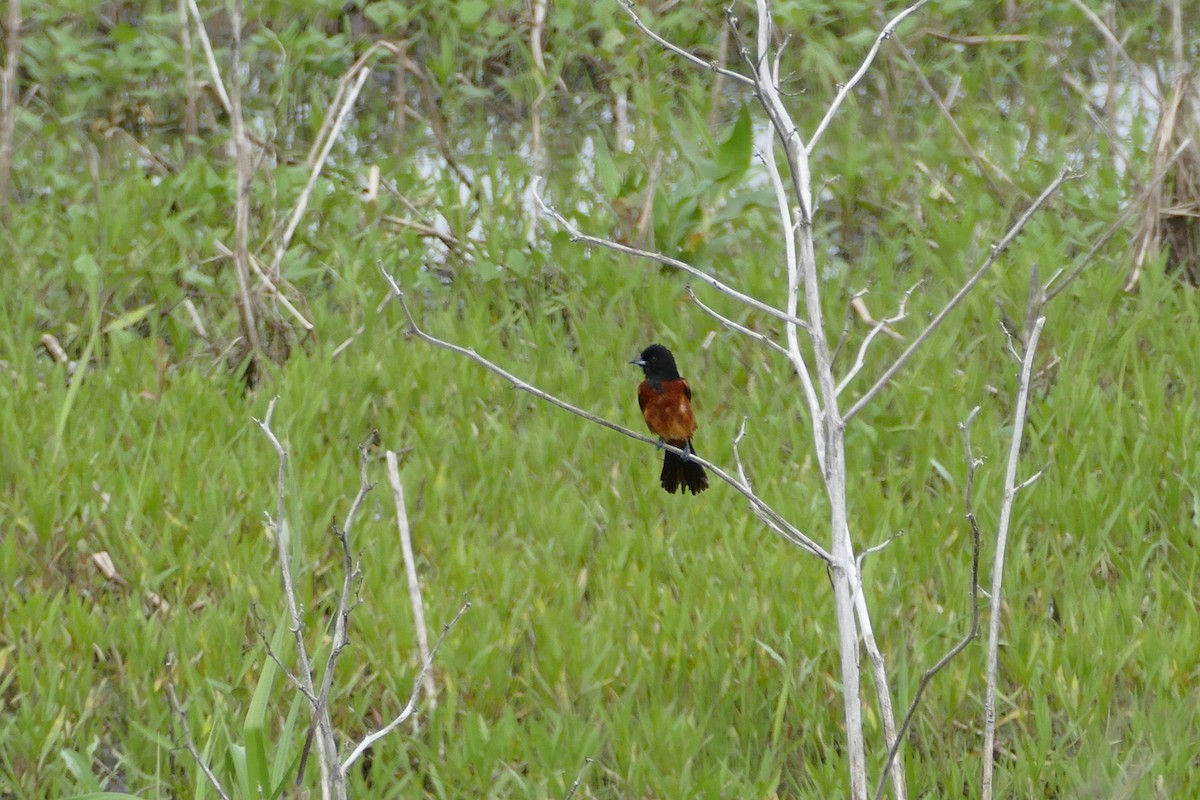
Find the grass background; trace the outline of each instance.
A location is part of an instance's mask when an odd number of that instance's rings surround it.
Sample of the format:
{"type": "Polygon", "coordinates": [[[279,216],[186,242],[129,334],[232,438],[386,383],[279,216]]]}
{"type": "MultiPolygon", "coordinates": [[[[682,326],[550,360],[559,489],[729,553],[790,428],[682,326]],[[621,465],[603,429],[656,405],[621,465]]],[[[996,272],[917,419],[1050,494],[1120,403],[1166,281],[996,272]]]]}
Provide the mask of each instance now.
{"type": "MultiPolygon", "coordinates": [[[[820,541],[827,516],[798,385],[775,354],[726,332],[687,301],[681,276],[573,244],[547,224],[530,247],[521,192],[531,170],[520,149],[535,76],[504,8],[372,3],[380,35],[403,33],[438,94],[456,156],[483,189],[472,198],[442,166],[426,125],[411,122],[399,144],[388,118],[389,78],[380,70],[322,182],[283,271],[318,329],[249,391],[224,351],[237,333],[230,268],[214,258],[213,240],[232,241],[232,173],[219,114],[196,142],[171,127],[181,91],[173,6],[78,8],[63,1],[27,11],[22,84],[41,86],[20,115],[0,329],[0,795],[50,798],[106,789],[153,797],[191,796],[200,781],[165,704],[164,655],[173,649],[192,729],[223,778],[233,783],[243,717],[266,660],[252,609],[271,619],[283,605],[264,513],[274,510],[276,456],[253,422],[277,394],[275,429],[291,453],[289,512],[304,565],[297,582],[318,649],[341,582],[331,523],[342,519],[358,485],[357,444],[372,431],[399,450],[430,626],[473,604],[437,657],[439,704],[417,735],[397,734],[375,748],[370,775],[353,774],[359,797],[563,797],[589,756],[578,797],[823,797],[845,793],[838,670],[828,582],[820,565],[767,534],[726,486],[683,499],[657,489],[659,453],[539,403],[464,360],[407,338],[400,309],[385,306],[379,259],[408,287],[427,331],[477,349],[527,381],[636,429],[634,355],[651,340],[670,345],[696,389],[699,452],[725,465],[742,418],[750,420],[742,451],[760,493],[820,541]],[[452,255],[386,218],[413,213],[392,194],[362,203],[361,176],[374,163],[425,219],[436,220],[463,243],[452,255]],[[37,345],[50,332],[85,366],[71,374],[37,345]],[[174,171],[151,176],[132,141],[171,157],[174,171]],[[198,307],[212,334],[201,340],[181,308],[185,297],[198,307]],[[122,578],[109,581],[91,562],[103,550],[122,578]]],[[[963,515],[965,464],[957,424],[981,404],[974,430],[986,581],[1017,366],[1006,353],[1001,318],[1022,319],[1030,266],[1045,276],[1075,260],[1111,221],[1135,178],[1097,134],[1060,74],[1107,78],[1091,28],[1068,3],[1020,14],[944,4],[904,36],[933,80],[963,79],[954,113],[975,146],[1014,177],[1003,195],[992,193],[893,50],[825,137],[818,164],[824,211],[818,222],[827,309],[836,335],[850,292],[867,286],[873,312],[885,314],[919,277],[905,336],[938,310],[1033,194],[1067,161],[1081,173],[1031,226],[983,285],[848,432],[851,519],[860,547],[906,532],[867,564],[868,590],[898,705],[906,705],[920,675],[967,629],[970,539],[963,515]],[[952,47],[932,33],[1022,33],[1026,42],[952,47]]],[[[1198,437],[1194,354],[1200,350],[1196,289],[1173,279],[1162,256],[1127,295],[1122,236],[1048,311],[1021,470],[1047,473],[1017,501],[1006,583],[997,762],[1001,797],[1179,797],[1196,793],[1198,437]]],[[[657,159],[654,243],[769,301],[783,302],[779,249],[733,94],[712,99],[705,78],[681,71],[609,10],[562,5],[551,17],[551,195],[593,232],[629,235],[623,203],[642,201],[657,159]],[[606,99],[624,90],[635,108],[635,148],[625,153],[608,122],[606,99]]],[[[266,242],[308,173],[284,155],[303,157],[337,78],[367,38],[325,4],[264,4],[249,21],[249,112],[278,148],[254,183],[256,242],[266,242]]],[[[393,508],[380,461],[371,462],[372,491],[353,535],[365,578],[332,702],[337,727],[353,741],[400,711],[418,668],[393,508]]],[[[983,646],[974,644],[930,686],[905,755],[914,797],[973,796],[980,768],[983,646]]],[[[810,36],[796,51],[797,116],[808,126],[869,43],[873,6],[780,5],[779,21],[810,36]]],[[[662,32],[711,49],[720,9],[688,8],[660,18],[662,32]]],[[[1157,20],[1157,4],[1129,4],[1117,21],[1132,53],[1153,63],[1153,44],[1136,33],[1157,20]]],[[[271,706],[275,752],[292,759],[303,741],[285,723],[293,699],[280,681],[271,706]]],[[[1144,153],[1153,123],[1123,82],[1127,152],[1144,153]]],[[[703,298],[724,313],[774,336],[779,327],[718,295],[703,298]]],[[[900,349],[886,340],[850,393],[863,390],[900,349]]],[[[852,322],[846,352],[853,353],[866,328],[852,322]]],[[[412,91],[415,119],[431,115],[412,91]]]]}

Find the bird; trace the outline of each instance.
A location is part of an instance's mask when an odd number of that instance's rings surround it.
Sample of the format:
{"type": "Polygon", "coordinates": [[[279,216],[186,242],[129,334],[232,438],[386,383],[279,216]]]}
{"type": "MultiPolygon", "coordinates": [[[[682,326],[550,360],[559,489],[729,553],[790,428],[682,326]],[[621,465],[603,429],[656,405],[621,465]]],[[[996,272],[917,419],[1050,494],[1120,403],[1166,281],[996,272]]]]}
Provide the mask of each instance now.
{"type": "Polygon", "coordinates": [[[638,402],[647,426],[651,432],[660,437],[660,444],[665,443],[684,451],[684,456],[670,451],[665,452],[660,481],[663,489],[672,494],[677,492],[698,494],[708,488],[708,480],[703,466],[690,458],[696,453],[691,444],[691,438],[697,427],[691,403],[692,392],[688,382],[680,376],[672,353],[662,344],[651,344],[642,351],[639,357],[629,362],[642,368],[645,378],[638,387],[638,402]]]}

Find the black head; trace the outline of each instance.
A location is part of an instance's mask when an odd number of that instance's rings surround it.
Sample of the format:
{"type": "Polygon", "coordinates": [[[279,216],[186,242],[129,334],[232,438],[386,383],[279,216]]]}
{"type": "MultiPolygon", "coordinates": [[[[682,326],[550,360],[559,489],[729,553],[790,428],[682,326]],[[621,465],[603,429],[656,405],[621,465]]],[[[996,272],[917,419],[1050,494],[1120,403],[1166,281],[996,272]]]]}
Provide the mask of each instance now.
{"type": "Polygon", "coordinates": [[[642,368],[647,378],[655,380],[671,380],[680,378],[672,353],[665,347],[659,344],[653,344],[643,350],[638,358],[630,362],[642,368]]]}

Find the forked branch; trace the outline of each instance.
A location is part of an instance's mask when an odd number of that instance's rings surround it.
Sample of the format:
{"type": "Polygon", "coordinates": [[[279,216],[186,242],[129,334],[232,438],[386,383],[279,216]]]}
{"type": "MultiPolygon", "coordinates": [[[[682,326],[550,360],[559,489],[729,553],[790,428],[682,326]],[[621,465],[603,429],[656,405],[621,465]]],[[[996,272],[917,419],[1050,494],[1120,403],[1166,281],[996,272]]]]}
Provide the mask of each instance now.
{"type": "Polygon", "coordinates": [[[1041,315],[1041,289],[1035,278],[1031,290],[1031,312],[1018,382],[1016,405],[997,530],[997,538],[992,573],[986,667],[987,678],[984,702],[984,717],[983,772],[981,794],[982,800],[991,800],[993,789],[992,783],[994,763],[998,650],[1003,600],[1002,596],[1004,564],[1014,501],[1017,493],[1039,477],[1040,471],[1018,485],[1016,476],[1020,455],[1030,393],[1032,369],[1038,343],[1046,318],[1041,315]]]}
{"type": "Polygon", "coordinates": [[[581,242],[639,258],[651,261],[683,271],[699,281],[751,307],[782,320],[793,324],[803,329],[807,329],[808,325],[803,319],[785,312],[735,289],[690,264],[657,252],[629,246],[607,239],[591,236],[582,232],[553,207],[546,203],[539,192],[535,194],[535,199],[544,213],[554,219],[568,234],[573,242],[581,242]]]}
{"type": "Polygon", "coordinates": [[[982,279],[1006,249],[1015,239],[1034,215],[1072,174],[1068,168],[1061,171],[1057,177],[1050,183],[992,248],[987,258],[963,286],[934,317],[926,327],[883,374],[843,415],[843,424],[847,422],[877,396],[929,337],[982,279]]]}
{"type": "Polygon", "coordinates": [[[959,427],[963,431],[967,465],[967,475],[965,493],[965,515],[969,525],[972,542],[972,555],[971,578],[969,593],[971,612],[971,621],[967,633],[922,675],[908,709],[891,746],[874,794],[875,800],[880,800],[888,773],[891,769],[904,740],[923,695],[935,676],[973,641],[978,637],[979,619],[979,598],[978,579],[980,551],[980,534],[974,510],[973,490],[976,471],[983,461],[974,457],[970,441],[970,428],[980,410],[977,405],[959,427]]]}
{"type": "Polygon", "coordinates": [[[475,352],[474,348],[465,348],[430,335],[421,329],[407,303],[403,292],[392,276],[380,264],[378,268],[405,312],[412,335],[428,343],[466,357],[506,380],[516,388],[577,416],[621,434],[629,438],[656,446],[699,463],[744,496],[754,508],[767,516],[779,527],[772,528],[781,533],[790,541],[828,563],[831,557],[827,551],[792,524],[754,493],[752,489],[720,467],[697,455],[641,434],[584,410],[526,382],[475,352]]]}
{"type": "Polygon", "coordinates": [[[372,745],[389,734],[405,722],[415,713],[422,690],[426,682],[426,677],[439,650],[450,631],[471,606],[471,602],[465,602],[451,621],[445,624],[438,640],[429,654],[424,660],[420,672],[414,680],[411,694],[405,706],[395,718],[381,729],[365,736],[340,766],[340,772],[343,778],[354,763],[372,745]]]}

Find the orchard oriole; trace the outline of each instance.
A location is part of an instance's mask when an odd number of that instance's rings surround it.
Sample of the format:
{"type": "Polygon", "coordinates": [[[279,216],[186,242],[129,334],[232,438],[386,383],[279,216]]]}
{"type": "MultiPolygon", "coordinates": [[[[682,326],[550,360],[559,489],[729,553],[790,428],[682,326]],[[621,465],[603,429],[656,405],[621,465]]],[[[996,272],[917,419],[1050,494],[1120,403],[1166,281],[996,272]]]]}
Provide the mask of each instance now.
{"type": "Polygon", "coordinates": [[[638,387],[639,405],[648,428],[665,443],[685,451],[684,456],[668,451],[664,455],[661,484],[666,491],[673,494],[681,487],[685,495],[689,490],[695,495],[709,487],[704,467],[687,456],[695,453],[690,440],[697,427],[691,405],[691,391],[688,382],[680,376],[672,353],[663,345],[651,344],[631,363],[642,368],[646,378],[638,387]]]}

